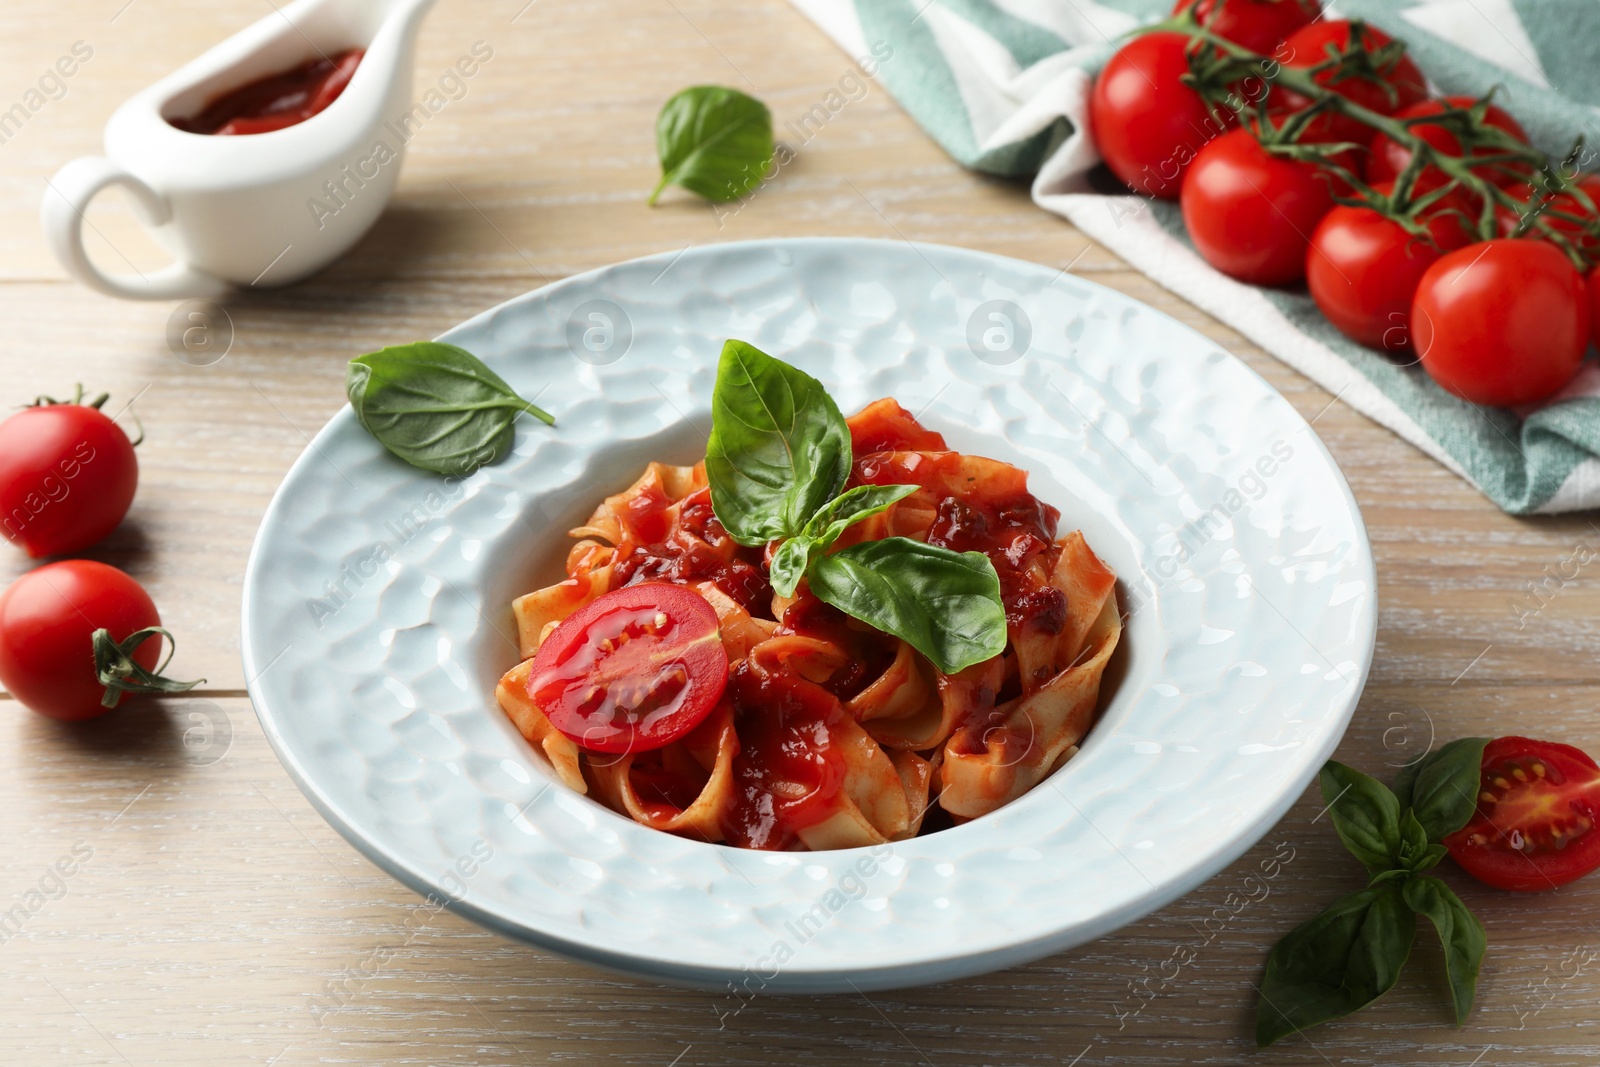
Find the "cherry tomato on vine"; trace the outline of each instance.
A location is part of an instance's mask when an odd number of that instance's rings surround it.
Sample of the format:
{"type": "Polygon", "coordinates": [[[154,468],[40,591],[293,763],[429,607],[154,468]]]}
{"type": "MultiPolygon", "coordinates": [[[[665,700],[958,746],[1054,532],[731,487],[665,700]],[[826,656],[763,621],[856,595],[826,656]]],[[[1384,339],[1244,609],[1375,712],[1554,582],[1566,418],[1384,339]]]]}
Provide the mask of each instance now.
{"type": "Polygon", "coordinates": [[[34,558],[78,552],[102,540],[121,522],[134,498],[139,469],[133,444],[121,428],[98,409],[105,396],[84,404],[76,401],[63,403],[44,398],[0,423],[0,532],[34,558]]]}
{"type": "Polygon", "coordinates": [[[1173,32],[1152,32],[1132,39],[1111,58],[1096,80],[1091,96],[1089,110],[1091,136],[1108,166],[1119,179],[1139,193],[1157,198],[1177,199],[1184,173],[1204,144],[1237,122],[1232,112],[1220,108],[1215,119],[1200,95],[1179,80],[1190,71],[1188,57],[1189,37],[1173,32]]]}
{"type": "Polygon", "coordinates": [[[528,695],[556,729],[587,750],[608,753],[640,752],[660,748],[692,731],[715,707],[728,680],[728,659],[722,644],[715,609],[693,589],[669,583],[649,582],[622,587],[599,597],[563,620],[538,649],[528,680],[528,695]]]}
{"type": "Polygon", "coordinates": [[[1270,56],[1284,40],[1296,31],[1317,19],[1322,10],[1320,0],[1178,0],[1171,13],[1175,15],[1192,8],[1198,21],[1216,34],[1252,51],[1270,56]]]}
{"type": "Polygon", "coordinates": [[[20,577],[0,595],[0,681],[19,702],[50,718],[72,721],[94,718],[115,707],[124,692],[181,692],[197,683],[176,682],[160,677],[157,662],[166,632],[160,629],[159,615],[149,595],[132,577],[113,567],[95,561],[71,560],[47,564],[20,577]]]}
{"type": "Polygon", "coordinates": [[[1333,206],[1329,175],[1313,165],[1268,153],[1249,130],[1237,129],[1217,139],[1202,150],[1184,179],[1181,201],[1182,214],[1191,240],[1204,258],[1216,268],[1240,280],[1257,285],[1282,285],[1296,282],[1304,275],[1309,235],[1333,206]]]}
{"type": "MultiPolygon", "coordinates": [[[[1418,66],[1404,53],[1380,62],[1374,53],[1392,43],[1393,37],[1363,23],[1360,50],[1353,49],[1354,23],[1346,19],[1321,19],[1295,32],[1284,42],[1279,57],[1286,68],[1311,69],[1331,62],[1334,54],[1345,57],[1340,65],[1317,72],[1313,80],[1365,109],[1384,115],[1390,115],[1427,99],[1426,83],[1418,66]]],[[[1313,119],[1303,139],[1321,143],[1348,142],[1364,146],[1373,139],[1373,130],[1350,117],[1326,112],[1313,119]]],[[[1275,106],[1291,111],[1301,110],[1312,103],[1308,98],[1290,89],[1277,89],[1275,106]]]]}
{"type": "MultiPolygon", "coordinates": [[[[1498,229],[1502,236],[1511,236],[1529,215],[1541,218],[1554,230],[1567,239],[1591,262],[1600,260],[1600,237],[1592,230],[1600,216],[1600,175],[1590,174],[1577,179],[1578,188],[1589,198],[1590,205],[1586,207],[1572,192],[1564,192],[1551,196],[1537,191],[1526,183],[1507,188],[1507,192],[1523,203],[1521,210],[1513,211],[1503,205],[1497,205],[1495,210],[1498,229]]],[[[1533,240],[1550,240],[1543,231],[1535,226],[1522,235],[1533,240]]]]}
{"type": "MultiPolygon", "coordinates": [[[[1313,232],[1306,260],[1306,283],[1319,309],[1342,333],[1361,344],[1387,351],[1400,351],[1411,346],[1410,316],[1413,298],[1424,274],[1443,254],[1473,242],[1459,215],[1447,209],[1460,206],[1452,202],[1434,209],[1424,220],[1434,243],[1408,232],[1400,223],[1370,207],[1335,205],[1313,232]]],[[[1375,190],[1386,195],[1392,191],[1392,183],[1382,183],[1375,190]]]]}
{"type": "Polygon", "coordinates": [[[1539,891],[1558,887],[1600,868],[1600,767],[1583,751],[1568,745],[1512,736],[1490,741],[1483,754],[1477,810],[1467,825],[1442,841],[1456,862],[1477,880],[1498,888],[1520,891],[1539,891]]]}
{"type": "Polygon", "coordinates": [[[1596,345],[1600,345],[1600,267],[1596,267],[1588,274],[1587,287],[1590,301],[1592,338],[1596,345]]]}
{"type": "MultiPolygon", "coordinates": [[[[1408,166],[1413,154],[1411,149],[1380,133],[1372,141],[1365,174],[1369,183],[1394,180],[1408,166]]],[[[1442,126],[1426,122],[1409,126],[1410,131],[1443,154],[1459,157],[1464,153],[1459,138],[1442,126]]],[[[1435,100],[1426,100],[1396,112],[1395,119],[1414,119],[1444,113],[1447,104],[1465,110],[1476,102],[1470,97],[1453,96],[1435,100]]],[[[1509,113],[1491,104],[1484,115],[1486,124],[1504,131],[1524,144],[1528,141],[1526,132],[1509,113]]],[[[1473,170],[1484,179],[1503,186],[1519,182],[1519,175],[1496,166],[1484,166],[1473,170]]],[[[1449,178],[1436,168],[1428,167],[1419,179],[1416,189],[1420,192],[1445,184],[1449,178]]],[[[1495,150],[1480,146],[1473,155],[1487,155],[1495,150]]]]}
{"type": "Polygon", "coordinates": [[[1468,246],[1444,255],[1422,276],[1413,305],[1411,323],[1422,366],[1445,390],[1474,403],[1511,406],[1541,401],[1560,391],[1579,370],[1590,338],[1590,302],[1583,278],[1561,251],[1548,243],[1519,239],[1498,239],[1468,246]]]}

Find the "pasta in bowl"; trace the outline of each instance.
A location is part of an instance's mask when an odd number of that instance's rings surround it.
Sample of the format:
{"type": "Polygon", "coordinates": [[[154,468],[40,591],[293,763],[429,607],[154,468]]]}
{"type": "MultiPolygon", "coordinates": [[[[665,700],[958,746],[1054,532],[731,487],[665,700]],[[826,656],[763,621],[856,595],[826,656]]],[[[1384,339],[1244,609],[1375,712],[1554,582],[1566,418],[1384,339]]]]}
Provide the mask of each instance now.
{"type": "Polygon", "coordinates": [[[572,536],[564,580],[518,597],[513,605],[522,659],[496,686],[497,701],[525,738],[545,754],[559,782],[644,826],[698,840],[762,850],[822,850],[872,846],[925,834],[987,815],[1035,787],[1073,756],[1099,713],[1101,680],[1122,634],[1113,574],[1078,531],[1060,535],[1058,511],[1029,492],[1027,472],[1008,463],[955,451],[892,398],[879,399],[846,420],[816,380],[742,342],[729,341],[720,362],[706,460],[689,467],[650,462],[630,487],[604,500],[572,536]]]}

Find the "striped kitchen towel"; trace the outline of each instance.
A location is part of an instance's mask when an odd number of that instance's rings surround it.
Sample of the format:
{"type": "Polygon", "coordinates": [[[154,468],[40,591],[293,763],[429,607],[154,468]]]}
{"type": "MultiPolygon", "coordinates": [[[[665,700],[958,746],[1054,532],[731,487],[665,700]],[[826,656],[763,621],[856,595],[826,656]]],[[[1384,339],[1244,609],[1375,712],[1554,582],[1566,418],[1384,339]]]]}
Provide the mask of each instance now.
{"type": "MultiPolygon", "coordinates": [[[[791,0],[852,56],[889,53],[876,75],[922,127],[962,165],[1007,176],[1034,175],[1033,197],[1170,290],[1188,299],[1465,478],[1508,513],[1570,512],[1600,506],[1600,366],[1591,359],[1564,393],[1534,409],[1515,412],[1472,405],[1446,394],[1416,365],[1406,365],[1345,339],[1322,317],[1305,291],[1266,290],[1238,283],[1207,266],[1187,240],[1176,204],[1098,192],[1087,179],[1099,156],[1086,133],[1087,100],[1094,75],[1129,29],[1167,14],[1172,0],[791,0]]],[[[1540,148],[1563,155],[1578,135],[1600,147],[1600,4],[1593,0],[1338,0],[1331,13],[1367,20],[1404,41],[1439,93],[1479,95],[1494,87],[1540,148]]]]}

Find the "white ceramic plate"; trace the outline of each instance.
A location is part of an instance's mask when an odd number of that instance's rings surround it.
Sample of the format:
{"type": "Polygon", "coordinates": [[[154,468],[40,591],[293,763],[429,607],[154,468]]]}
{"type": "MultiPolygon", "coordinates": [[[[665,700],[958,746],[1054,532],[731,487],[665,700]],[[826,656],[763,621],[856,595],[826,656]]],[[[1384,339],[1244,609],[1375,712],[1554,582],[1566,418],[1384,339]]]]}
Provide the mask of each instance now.
{"type": "Polygon", "coordinates": [[[1194,888],[1254,844],[1301,793],[1342,735],[1368,673],[1375,631],[1375,574],[1365,530],[1342,475],[1308,426],[1272,388],[1209,340],[1127,296],[1037,265],[951,248],[848,238],[728,244],[628,262],[559,282],[489,311],[446,333],[559,418],[554,430],[524,418],[509,458],[456,483],[409,467],[385,453],[345,409],[321,431],[275,495],[254,546],[244,586],[243,660],[256,710],[284,766],[333,827],[395,877],[489,927],[605,967],[680,983],[774,992],[885,988],[950,979],[1031,960],[1101,936],[1194,888]],[[560,575],[570,528],[655,458],[688,464],[703,454],[717,354],[732,335],[818,375],[846,412],[891,394],[960,449],[1027,468],[1033,488],[1119,572],[1127,629],[1104,689],[1104,715],[1077,756],[1048,781],[1001,811],[958,828],[867,851],[767,854],[693,842],[644,828],[559,785],[494,703],[494,681],[517,660],[510,599],[560,575]]]}

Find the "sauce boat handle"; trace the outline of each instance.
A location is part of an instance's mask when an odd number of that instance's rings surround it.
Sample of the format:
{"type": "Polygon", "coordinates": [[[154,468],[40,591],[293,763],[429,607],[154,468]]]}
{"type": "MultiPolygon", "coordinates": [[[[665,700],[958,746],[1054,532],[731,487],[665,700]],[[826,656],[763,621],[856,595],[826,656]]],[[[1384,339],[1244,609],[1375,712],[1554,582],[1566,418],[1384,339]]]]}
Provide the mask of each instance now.
{"type": "Polygon", "coordinates": [[[47,242],[60,263],[75,279],[97,291],[112,296],[131,299],[176,299],[217,296],[228,289],[227,283],[179,262],[156,271],[127,274],[105,274],[90,260],[83,246],[82,231],[88,204],[103,188],[119,184],[130,192],[147,220],[157,226],[170,219],[170,208],[165,199],[144,182],[104,157],[82,157],[63,166],[49,182],[41,204],[41,219],[47,242]]]}

